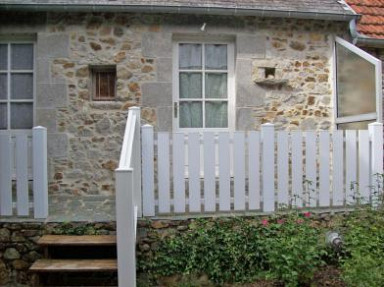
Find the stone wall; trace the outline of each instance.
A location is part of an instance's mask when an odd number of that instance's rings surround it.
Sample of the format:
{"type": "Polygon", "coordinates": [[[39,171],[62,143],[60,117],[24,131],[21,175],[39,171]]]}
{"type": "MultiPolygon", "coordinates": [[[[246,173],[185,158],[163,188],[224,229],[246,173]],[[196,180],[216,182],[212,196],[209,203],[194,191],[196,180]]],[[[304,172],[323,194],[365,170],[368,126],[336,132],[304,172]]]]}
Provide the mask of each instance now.
{"type": "Polygon", "coordinates": [[[236,130],[258,129],[262,123],[271,122],[277,125],[279,129],[327,129],[331,127],[333,117],[332,88],[332,55],[333,35],[347,33],[347,24],[334,22],[272,18],[201,16],[89,13],[50,13],[33,20],[30,15],[3,14],[0,35],[4,37],[14,33],[36,34],[36,107],[35,124],[46,126],[49,132],[48,147],[50,163],[50,193],[62,196],[114,196],[114,170],[117,166],[127,111],[130,106],[137,105],[142,106],[142,122],[153,124],[158,131],[172,131],[172,38],[192,35],[207,39],[220,36],[231,37],[235,43],[236,71],[236,130]],[[117,72],[117,96],[115,101],[92,102],[90,95],[90,65],[115,65],[117,72]],[[29,25],[17,23],[20,17],[34,21],[29,25]],[[265,79],[265,68],[274,69],[274,74],[265,79]],[[205,31],[200,30],[202,23],[207,23],[205,31]]]}

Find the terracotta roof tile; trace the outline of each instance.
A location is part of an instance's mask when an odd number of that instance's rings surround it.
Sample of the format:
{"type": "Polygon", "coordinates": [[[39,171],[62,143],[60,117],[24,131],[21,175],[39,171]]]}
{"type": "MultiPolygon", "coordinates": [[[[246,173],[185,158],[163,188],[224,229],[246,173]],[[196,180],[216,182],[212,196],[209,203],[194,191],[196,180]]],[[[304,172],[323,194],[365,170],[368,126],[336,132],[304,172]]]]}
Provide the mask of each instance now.
{"type": "Polygon", "coordinates": [[[362,15],[361,19],[359,21],[357,26],[358,32],[366,36],[374,38],[384,39],[384,0],[345,0],[355,12],[362,15]]]}

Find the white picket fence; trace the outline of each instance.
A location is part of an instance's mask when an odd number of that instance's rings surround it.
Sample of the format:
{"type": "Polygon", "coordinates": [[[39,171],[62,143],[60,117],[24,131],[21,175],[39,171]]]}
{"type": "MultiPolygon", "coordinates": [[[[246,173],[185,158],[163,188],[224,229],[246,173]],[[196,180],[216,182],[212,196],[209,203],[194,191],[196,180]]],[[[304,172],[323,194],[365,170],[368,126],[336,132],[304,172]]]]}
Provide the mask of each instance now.
{"type": "Polygon", "coordinates": [[[353,205],[358,197],[362,203],[375,202],[373,190],[375,175],[383,173],[383,125],[379,123],[369,124],[369,130],[327,131],[291,131],[275,131],[273,124],[263,124],[261,131],[243,132],[224,132],[182,133],[154,132],[151,125],[142,126],[142,180],[143,216],[182,214],[236,212],[275,212],[280,206],[303,208],[338,208],[353,205]]]}
{"type": "Polygon", "coordinates": [[[19,216],[23,217],[32,216],[35,218],[46,218],[48,215],[48,190],[47,167],[47,132],[45,127],[34,127],[30,133],[23,132],[5,131],[0,131],[0,216],[19,216]]]}

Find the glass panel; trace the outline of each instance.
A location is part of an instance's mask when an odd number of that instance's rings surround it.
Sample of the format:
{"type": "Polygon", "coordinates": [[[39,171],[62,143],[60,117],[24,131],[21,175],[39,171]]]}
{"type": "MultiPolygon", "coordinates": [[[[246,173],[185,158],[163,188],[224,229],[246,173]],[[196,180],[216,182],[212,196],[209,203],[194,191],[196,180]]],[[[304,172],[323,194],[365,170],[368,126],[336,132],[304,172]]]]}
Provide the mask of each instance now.
{"type": "Polygon", "coordinates": [[[207,73],[205,76],[205,97],[208,98],[227,98],[227,74],[217,73],[207,73]]]}
{"type": "Polygon", "coordinates": [[[180,93],[180,98],[202,98],[202,74],[200,73],[180,73],[179,87],[180,93]]]}
{"type": "Polygon", "coordinates": [[[213,102],[206,102],[205,110],[206,122],[206,127],[209,128],[227,128],[228,126],[228,103],[226,102],[217,101],[213,102]]]}
{"type": "Polygon", "coordinates": [[[201,69],[202,65],[202,49],[201,44],[179,44],[179,65],[180,69],[201,69]]]}
{"type": "Polygon", "coordinates": [[[8,56],[8,46],[5,44],[0,44],[0,70],[7,70],[8,56]]]}
{"type": "Polygon", "coordinates": [[[11,47],[11,68],[14,70],[32,70],[33,68],[33,45],[31,44],[12,44],[11,47]]]}
{"type": "Polygon", "coordinates": [[[33,74],[12,74],[11,77],[11,99],[33,99],[33,74]]]}
{"type": "Polygon", "coordinates": [[[179,116],[180,124],[180,128],[202,128],[202,102],[180,102],[180,118],[179,116]]]}
{"type": "Polygon", "coordinates": [[[363,58],[337,43],[336,44],[337,68],[337,91],[338,117],[342,117],[368,113],[372,113],[376,112],[376,105],[375,66],[363,58]]]}
{"type": "Polygon", "coordinates": [[[0,129],[7,129],[7,104],[0,104],[0,129]]]}
{"type": "Polygon", "coordinates": [[[363,121],[359,122],[355,122],[339,124],[337,125],[339,130],[367,130],[368,128],[368,124],[375,122],[373,121],[363,121]]]}
{"type": "Polygon", "coordinates": [[[221,70],[223,69],[227,69],[227,45],[223,44],[209,44],[205,45],[205,65],[206,69],[217,69],[221,70]]]}
{"type": "Polygon", "coordinates": [[[7,99],[7,74],[0,74],[0,99],[7,99]]]}
{"type": "Polygon", "coordinates": [[[13,103],[15,104],[11,104],[11,128],[14,129],[31,129],[33,126],[33,104],[31,103],[13,103]]]}

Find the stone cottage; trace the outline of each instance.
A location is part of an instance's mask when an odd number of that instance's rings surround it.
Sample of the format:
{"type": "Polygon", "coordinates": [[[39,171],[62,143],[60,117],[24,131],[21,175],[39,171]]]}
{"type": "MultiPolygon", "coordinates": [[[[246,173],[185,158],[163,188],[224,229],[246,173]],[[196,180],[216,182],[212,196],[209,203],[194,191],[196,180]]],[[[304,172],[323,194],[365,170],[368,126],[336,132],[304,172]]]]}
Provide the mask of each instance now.
{"type": "MultiPolygon", "coordinates": [[[[114,183],[113,172],[117,166],[128,107],[141,106],[142,122],[153,124],[158,131],[225,130],[253,130],[268,122],[274,123],[280,129],[322,129],[345,128],[357,120],[352,113],[369,114],[368,121],[379,119],[381,101],[376,102],[375,70],[368,76],[370,80],[368,90],[373,101],[363,101],[366,105],[363,111],[346,111],[344,116],[337,115],[335,107],[348,110],[355,102],[348,106],[344,97],[339,98],[335,82],[351,83],[336,75],[335,38],[350,39],[349,24],[360,17],[344,1],[324,0],[320,3],[306,0],[278,1],[193,1],[106,1],[13,1],[1,0],[0,51],[0,129],[5,130],[28,130],[33,126],[42,125],[48,128],[50,214],[54,220],[92,220],[112,219],[114,212],[114,183]]],[[[347,70],[356,66],[344,67],[349,51],[344,45],[339,52],[345,56],[337,66],[347,70]]],[[[356,65],[364,61],[364,56],[358,55],[356,65]]]]}

